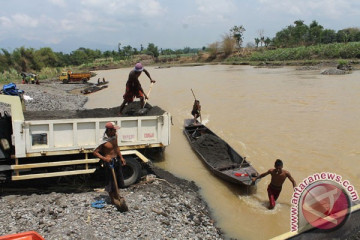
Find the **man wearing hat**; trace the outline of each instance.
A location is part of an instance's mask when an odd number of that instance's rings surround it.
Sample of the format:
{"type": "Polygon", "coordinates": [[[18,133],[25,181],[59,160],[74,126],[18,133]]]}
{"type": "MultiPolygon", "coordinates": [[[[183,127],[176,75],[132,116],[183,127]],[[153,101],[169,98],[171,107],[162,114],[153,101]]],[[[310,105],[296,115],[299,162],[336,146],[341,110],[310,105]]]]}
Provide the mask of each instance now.
{"type": "Polygon", "coordinates": [[[124,180],[122,170],[122,165],[126,165],[126,162],[121,153],[118,146],[117,139],[117,134],[116,132],[120,127],[113,122],[107,122],[105,126],[105,131],[102,139],[102,143],[94,150],[93,154],[97,157],[104,161],[106,184],[105,189],[109,194],[112,203],[116,205],[116,206],[120,206],[120,199],[117,199],[117,191],[118,191],[115,187],[114,179],[112,175],[111,165],[113,165],[115,172],[117,183],[118,186],[123,187],[124,185],[124,180]],[[119,158],[122,162],[120,164],[119,158]]]}
{"type": "Polygon", "coordinates": [[[141,74],[143,71],[147,75],[150,80],[151,83],[155,83],[155,80],[152,79],[149,73],[146,69],[144,69],[142,64],[139,62],[137,62],[134,68],[129,74],[128,80],[126,84],[126,91],[124,95],[123,96],[124,100],[120,107],[120,114],[121,114],[126,104],[129,103],[133,102],[135,97],[140,98],[142,108],[143,106],[144,108],[145,101],[144,103],[144,98],[148,99],[147,95],[145,93],[142,88],[138,78],[141,74]]]}

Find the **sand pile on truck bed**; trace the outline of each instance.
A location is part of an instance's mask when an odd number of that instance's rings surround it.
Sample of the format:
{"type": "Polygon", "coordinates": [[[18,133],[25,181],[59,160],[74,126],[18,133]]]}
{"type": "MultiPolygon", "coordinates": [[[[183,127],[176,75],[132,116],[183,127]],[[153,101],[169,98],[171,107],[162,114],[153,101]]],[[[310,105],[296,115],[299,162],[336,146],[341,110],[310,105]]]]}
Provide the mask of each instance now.
{"type": "Polygon", "coordinates": [[[119,107],[107,108],[86,109],[76,110],[67,110],[45,111],[25,111],[24,116],[26,120],[39,120],[60,119],[64,119],[87,118],[96,118],[117,117],[123,117],[146,116],[155,116],[164,114],[166,112],[158,106],[153,106],[153,107],[148,104],[147,103],[145,107],[147,111],[142,115],[138,114],[141,108],[141,104],[137,101],[130,104],[125,107],[123,114],[119,115],[119,107]]]}

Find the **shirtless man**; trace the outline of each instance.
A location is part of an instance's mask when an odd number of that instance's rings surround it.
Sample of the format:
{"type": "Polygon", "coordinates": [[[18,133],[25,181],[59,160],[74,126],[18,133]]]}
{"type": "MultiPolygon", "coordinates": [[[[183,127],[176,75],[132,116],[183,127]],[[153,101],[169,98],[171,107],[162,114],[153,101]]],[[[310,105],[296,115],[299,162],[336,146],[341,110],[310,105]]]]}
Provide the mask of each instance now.
{"type": "Polygon", "coordinates": [[[292,183],[294,188],[296,187],[296,183],[295,181],[289,172],[283,169],[283,164],[282,160],[278,159],[276,159],[274,167],[276,168],[270,169],[266,172],[261,174],[255,178],[251,178],[254,183],[256,180],[271,174],[271,181],[267,188],[269,200],[270,206],[269,204],[269,209],[273,209],[275,207],[275,203],[278,198],[280,193],[282,189],[282,186],[286,178],[290,178],[289,179],[292,183]]]}
{"type": "Polygon", "coordinates": [[[193,115],[194,119],[194,124],[198,123],[197,117],[198,118],[200,117],[201,119],[201,107],[200,102],[199,100],[195,100],[193,106],[193,110],[192,108],[191,114],[193,115]]]}
{"type": "Polygon", "coordinates": [[[123,108],[124,110],[126,104],[129,103],[133,102],[135,97],[140,98],[141,106],[141,108],[143,108],[145,104],[145,103],[144,99],[148,99],[148,97],[143,90],[138,78],[139,78],[142,72],[144,72],[150,80],[151,84],[157,82],[151,78],[150,74],[143,66],[140,62],[138,62],[130,73],[126,84],[126,90],[124,95],[123,96],[123,102],[120,107],[120,115],[122,114],[123,108]]]}
{"type": "Polygon", "coordinates": [[[115,186],[112,174],[111,165],[113,164],[114,169],[116,174],[116,179],[119,187],[124,187],[124,182],[122,170],[122,165],[126,165],[126,162],[121,153],[118,146],[117,141],[117,136],[116,131],[121,127],[116,126],[114,122],[108,122],[105,126],[106,129],[103,138],[103,143],[96,148],[93,153],[94,155],[104,161],[105,170],[106,184],[105,189],[109,194],[112,204],[115,204],[117,207],[121,205],[120,200],[117,196],[117,190],[115,186]],[[121,163],[117,160],[120,159],[121,163]]]}

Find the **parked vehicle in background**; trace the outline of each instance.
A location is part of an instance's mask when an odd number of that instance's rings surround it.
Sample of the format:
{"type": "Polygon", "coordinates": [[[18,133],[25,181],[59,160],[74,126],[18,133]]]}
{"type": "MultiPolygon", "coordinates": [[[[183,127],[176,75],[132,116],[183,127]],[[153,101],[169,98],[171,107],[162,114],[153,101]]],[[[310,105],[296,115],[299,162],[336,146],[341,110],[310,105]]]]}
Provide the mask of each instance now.
{"type": "Polygon", "coordinates": [[[28,83],[35,84],[39,84],[39,82],[36,74],[24,72],[21,72],[20,74],[22,77],[22,83],[25,84],[30,84],[28,83]]]}
{"type": "Polygon", "coordinates": [[[91,74],[90,72],[86,73],[73,73],[72,71],[68,71],[66,72],[62,72],[60,76],[59,75],[59,80],[66,84],[66,83],[75,82],[80,82],[84,83],[88,82],[91,76],[91,74]]]}

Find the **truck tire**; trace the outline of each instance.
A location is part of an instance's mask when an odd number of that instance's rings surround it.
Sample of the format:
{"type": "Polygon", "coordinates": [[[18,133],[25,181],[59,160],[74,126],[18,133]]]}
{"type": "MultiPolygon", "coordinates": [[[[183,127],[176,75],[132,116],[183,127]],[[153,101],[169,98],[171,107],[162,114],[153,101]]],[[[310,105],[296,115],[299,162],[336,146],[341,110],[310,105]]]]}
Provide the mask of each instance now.
{"type": "Polygon", "coordinates": [[[125,158],[126,162],[126,165],[124,166],[123,167],[124,183],[125,187],[127,187],[137,182],[140,178],[142,173],[142,169],[141,165],[135,158],[131,157],[127,157],[125,158]]]}
{"type": "Polygon", "coordinates": [[[82,81],[83,83],[87,83],[88,79],[87,78],[83,78],[82,81]]]}
{"type": "Polygon", "coordinates": [[[67,84],[69,81],[66,79],[64,79],[63,82],[63,84],[67,84]]]}

